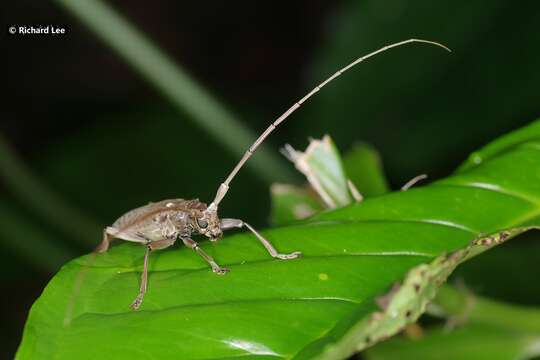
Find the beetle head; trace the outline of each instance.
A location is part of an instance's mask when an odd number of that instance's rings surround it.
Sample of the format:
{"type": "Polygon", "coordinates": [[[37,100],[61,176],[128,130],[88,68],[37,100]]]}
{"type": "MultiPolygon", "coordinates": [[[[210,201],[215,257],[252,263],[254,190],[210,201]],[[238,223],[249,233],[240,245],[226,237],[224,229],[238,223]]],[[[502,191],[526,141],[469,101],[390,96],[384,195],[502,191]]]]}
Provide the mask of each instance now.
{"type": "Polygon", "coordinates": [[[210,206],[202,212],[202,216],[198,217],[195,222],[195,226],[197,231],[201,234],[207,236],[212,241],[217,241],[222,235],[222,231],[220,226],[220,222],[219,218],[217,214],[217,207],[210,206]]]}

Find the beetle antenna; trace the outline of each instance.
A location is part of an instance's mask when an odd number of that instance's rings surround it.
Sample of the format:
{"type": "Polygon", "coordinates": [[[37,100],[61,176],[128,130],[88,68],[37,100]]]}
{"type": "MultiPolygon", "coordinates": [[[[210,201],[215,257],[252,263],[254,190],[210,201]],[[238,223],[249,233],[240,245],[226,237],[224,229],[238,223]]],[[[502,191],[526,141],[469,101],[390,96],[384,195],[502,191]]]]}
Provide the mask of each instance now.
{"type": "Polygon", "coordinates": [[[378,54],[386,51],[392,48],[398,47],[410,43],[424,43],[437,46],[451,52],[449,48],[439,43],[431,41],[419,39],[410,39],[388,45],[368,54],[358,58],[346,66],[342,68],[318,85],[301,99],[295,103],[272,123],[256,140],[245,153],[226,179],[219,187],[213,202],[209,205],[209,210],[216,210],[219,204],[226,194],[229,188],[229,184],[248,159],[250,158],[258,147],[278,125],[282,122],[301,106],[306,101],[326,85],[346,71],[363,61],[378,54]]]}

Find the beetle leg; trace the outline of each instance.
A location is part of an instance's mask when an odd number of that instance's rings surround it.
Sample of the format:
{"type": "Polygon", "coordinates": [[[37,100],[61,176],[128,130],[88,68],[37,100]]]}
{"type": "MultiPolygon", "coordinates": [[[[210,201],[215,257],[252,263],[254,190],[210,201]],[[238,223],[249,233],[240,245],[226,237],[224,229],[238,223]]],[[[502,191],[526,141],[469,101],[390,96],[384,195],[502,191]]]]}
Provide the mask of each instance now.
{"type": "Polygon", "coordinates": [[[94,250],[94,252],[101,253],[106,252],[108,249],[110,245],[110,240],[113,238],[108,234],[107,229],[109,228],[105,228],[103,231],[103,236],[102,241],[94,250]]]}
{"type": "Polygon", "coordinates": [[[151,250],[150,242],[147,246],[145,255],[144,260],[143,272],[141,276],[141,280],[140,291],[138,295],[135,299],[130,306],[133,310],[138,310],[142,302],[147,289],[148,269],[148,263],[149,253],[150,253],[152,249],[151,250]]]}
{"type": "Polygon", "coordinates": [[[220,275],[222,275],[228,272],[229,271],[227,268],[221,267],[215,262],[213,258],[201,249],[197,242],[196,242],[190,238],[186,237],[181,237],[181,238],[183,242],[186,246],[191,248],[197,252],[204,260],[208,262],[214,272],[220,275]]]}
{"type": "Polygon", "coordinates": [[[289,254],[284,254],[278,253],[271,243],[259,233],[249,224],[239,219],[221,219],[220,226],[221,230],[227,230],[233,228],[241,228],[245,226],[247,228],[253,233],[268,251],[272,257],[287,260],[296,258],[301,256],[301,252],[297,251],[289,254]]]}
{"type": "Polygon", "coordinates": [[[96,247],[94,251],[99,253],[106,252],[110,245],[110,241],[115,238],[116,238],[128,241],[140,243],[144,244],[149,243],[147,239],[133,232],[127,231],[126,232],[120,231],[117,228],[109,226],[104,229],[103,234],[103,239],[101,243],[96,247]]]}
{"type": "Polygon", "coordinates": [[[148,244],[148,248],[149,246],[151,250],[157,250],[166,248],[174,244],[176,240],[176,238],[169,238],[167,239],[160,240],[156,241],[153,241],[148,244]]]}
{"type": "Polygon", "coordinates": [[[145,255],[144,260],[143,272],[141,276],[141,283],[140,290],[139,294],[130,306],[132,309],[137,310],[140,306],[147,290],[148,276],[148,265],[149,253],[153,250],[162,249],[170,246],[174,243],[176,239],[172,238],[155,241],[147,241],[146,247],[147,247],[145,255]]]}

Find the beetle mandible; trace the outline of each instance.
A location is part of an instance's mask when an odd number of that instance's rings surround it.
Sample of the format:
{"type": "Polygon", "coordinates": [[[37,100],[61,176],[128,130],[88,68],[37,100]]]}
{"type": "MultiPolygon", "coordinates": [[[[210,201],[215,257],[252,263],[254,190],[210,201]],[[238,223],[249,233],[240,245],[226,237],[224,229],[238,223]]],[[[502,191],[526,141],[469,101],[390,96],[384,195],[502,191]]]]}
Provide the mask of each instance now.
{"type": "Polygon", "coordinates": [[[225,230],[245,227],[255,235],[272,257],[285,260],[294,259],[302,254],[298,251],[287,254],[279,253],[268,240],[247,223],[239,219],[226,218],[220,219],[218,215],[218,206],[227,193],[231,182],[243,165],[253,154],[258,147],[275,128],[302,105],[307,100],[327,84],[355,65],[373,56],[392,48],[414,42],[435,45],[450,51],[446,46],[436,42],[418,39],[409,39],[404,41],[393,43],[361,57],[339,70],[321,83],[295,103],[269,126],[248,149],[223,183],[219,186],[214,199],[209,205],[198,200],[171,199],[149,204],[132,210],[123,215],[110,226],[104,229],[102,241],[95,251],[100,253],[108,250],[111,238],[115,238],[144,244],[146,250],[139,294],[131,304],[131,308],[136,310],[140,307],[147,289],[148,275],[148,259],[151,251],[166,248],[172,245],[179,239],[188,247],[196,251],[211,267],[214,273],[221,275],[227,273],[228,269],[218,265],[213,258],[201,249],[196,241],[192,240],[192,235],[203,235],[216,242],[222,235],[225,230]]]}

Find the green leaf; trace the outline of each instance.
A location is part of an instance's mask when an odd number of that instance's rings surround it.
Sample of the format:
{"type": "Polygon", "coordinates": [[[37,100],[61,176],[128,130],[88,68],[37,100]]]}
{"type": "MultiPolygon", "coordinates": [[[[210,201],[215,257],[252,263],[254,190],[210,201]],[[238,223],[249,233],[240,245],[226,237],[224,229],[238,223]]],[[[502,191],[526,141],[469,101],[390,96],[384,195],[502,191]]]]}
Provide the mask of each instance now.
{"type": "Polygon", "coordinates": [[[452,278],[465,284],[469,288],[480,295],[504,301],[526,305],[540,306],[540,285],[538,281],[540,274],[540,232],[532,232],[519,237],[518,241],[513,241],[502,247],[498,247],[478,258],[461,266],[452,274],[452,278]],[[532,287],[531,284],[539,284],[532,287]]]}
{"type": "Polygon", "coordinates": [[[500,302],[477,296],[467,291],[460,291],[448,286],[444,286],[437,296],[432,306],[436,308],[439,313],[449,316],[448,325],[442,328],[439,325],[425,328],[418,339],[408,339],[402,336],[391,339],[368,350],[366,354],[366,358],[375,360],[380,359],[440,359],[443,353],[445,358],[466,359],[527,359],[536,356],[540,356],[540,308],[518,306],[500,302]]]}
{"type": "Polygon", "coordinates": [[[282,225],[306,218],[322,211],[325,207],[314,192],[314,191],[308,188],[304,188],[291,185],[274,183],[270,188],[272,204],[270,220],[273,225],[282,225]]]}
{"type": "Polygon", "coordinates": [[[273,225],[282,225],[306,218],[320,212],[324,209],[328,208],[337,201],[341,206],[350,205],[354,200],[349,194],[348,180],[359,191],[362,197],[379,195],[389,191],[385,177],[382,171],[382,166],[379,155],[374,148],[365,143],[357,144],[342,160],[337,149],[328,134],[321,140],[311,140],[309,147],[303,154],[289,147],[286,148],[287,154],[296,165],[298,169],[305,174],[311,184],[304,187],[282,184],[272,184],[271,189],[272,206],[270,219],[273,225]]]}
{"type": "Polygon", "coordinates": [[[343,165],[348,178],[353,182],[363,196],[367,197],[380,195],[385,193],[390,190],[385,176],[383,170],[380,154],[370,145],[366,143],[358,143],[343,157],[343,165]]]}
{"type": "Polygon", "coordinates": [[[533,335],[482,325],[475,324],[454,330],[450,334],[447,330],[441,329],[432,330],[426,337],[416,341],[408,340],[401,338],[385,342],[368,351],[367,360],[392,359],[418,359],[433,360],[442,358],[451,359],[478,360],[484,359],[489,360],[529,359],[540,355],[540,334],[533,335]]]}
{"type": "Polygon", "coordinates": [[[17,358],[93,359],[98,358],[133,359],[235,359],[306,358],[329,359],[343,358],[395,333],[422,313],[440,285],[459,263],[526,230],[528,226],[540,226],[540,126],[537,122],[521,131],[524,135],[517,141],[495,143],[496,151],[480,163],[461,170],[449,178],[429,185],[367,199],[361,203],[322,213],[299,223],[261,232],[282,252],[302,250],[304,258],[288,261],[272,260],[254,237],[246,233],[229,236],[218,243],[201,244],[220,264],[228,266],[232,271],[225,276],[215,276],[195,253],[183,247],[151,253],[149,290],[140,311],[134,313],[128,307],[138,291],[144,248],[133,244],[116,245],[108,253],[83,257],[68,263],[50,282],[31,310],[17,358]],[[384,305],[384,310],[378,309],[377,302],[384,305]]]}
{"type": "MultiPolygon", "coordinates": [[[[297,169],[305,175],[309,183],[304,187],[282,184],[273,184],[270,189],[272,201],[271,220],[272,225],[282,225],[306,218],[320,212],[324,209],[348,205],[354,201],[349,193],[348,180],[342,160],[337,148],[329,136],[325,135],[322,139],[311,139],[308,148],[303,152],[298,151],[287,145],[284,149],[286,155],[295,165],[297,169]]],[[[349,171],[362,183],[363,187],[371,191],[373,186],[381,185],[377,181],[382,174],[375,160],[376,154],[373,149],[366,147],[356,147],[354,152],[348,158],[349,171]],[[374,172],[373,176],[365,175],[370,172],[374,172]]]]}
{"type": "Polygon", "coordinates": [[[519,306],[499,301],[476,295],[466,288],[462,287],[458,288],[446,285],[439,290],[432,306],[435,309],[428,312],[435,315],[442,315],[449,319],[449,325],[455,324],[458,325],[474,323],[478,324],[482,324],[514,331],[540,335],[540,308],[536,307],[519,306]]]}
{"type": "Polygon", "coordinates": [[[347,180],[339,152],[330,136],[326,135],[321,139],[311,139],[308,148],[303,152],[295,150],[290,146],[285,147],[286,154],[295,165],[298,170],[305,175],[311,186],[329,208],[348,205],[353,201],[347,186],[347,180]]]}
{"type": "MultiPolygon", "coordinates": [[[[540,133],[540,121],[536,121],[529,125],[513,132],[494,141],[483,148],[479,151],[473,152],[459,169],[462,172],[474,167],[510,149],[523,143],[526,144],[531,140],[535,139],[534,134],[540,133]]],[[[533,143],[531,146],[536,147],[533,143]]],[[[540,171],[540,168],[535,170],[540,171]]]]}

